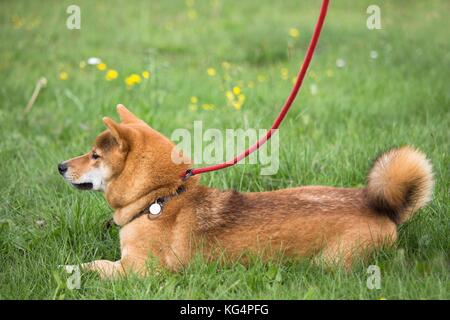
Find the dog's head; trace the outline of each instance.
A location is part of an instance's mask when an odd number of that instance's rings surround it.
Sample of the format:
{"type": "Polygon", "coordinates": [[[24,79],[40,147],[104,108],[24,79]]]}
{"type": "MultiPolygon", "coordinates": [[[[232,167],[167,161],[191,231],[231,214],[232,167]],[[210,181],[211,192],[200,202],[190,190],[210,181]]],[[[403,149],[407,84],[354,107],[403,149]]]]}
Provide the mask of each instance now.
{"type": "Polygon", "coordinates": [[[117,110],[122,122],[118,123],[107,117],[102,118],[107,130],[98,135],[92,148],[88,153],[63,162],[58,165],[59,173],[72,185],[83,190],[95,190],[104,191],[108,201],[112,207],[117,208],[125,206],[146,194],[159,188],[175,187],[180,184],[182,174],[187,170],[189,165],[188,161],[177,163],[173,161],[171,155],[173,151],[174,145],[171,141],[153,129],[133,114],[122,105],[118,105],[117,110]]]}

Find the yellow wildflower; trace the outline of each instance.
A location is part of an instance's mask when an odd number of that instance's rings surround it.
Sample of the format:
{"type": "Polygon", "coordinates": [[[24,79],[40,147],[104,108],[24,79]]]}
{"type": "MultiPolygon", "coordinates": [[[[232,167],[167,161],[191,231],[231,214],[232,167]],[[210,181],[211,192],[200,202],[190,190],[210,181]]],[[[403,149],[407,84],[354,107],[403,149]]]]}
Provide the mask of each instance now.
{"type": "Polygon", "coordinates": [[[296,28],[290,28],[288,34],[289,32],[289,36],[291,36],[293,38],[298,38],[300,34],[299,30],[296,28]]]}
{"type": "Polygon", "coordinates": [[[207,74],[212,77],[216,75],[216,70],[213,68],[211,67],[207,69],[207,74]]]}
{"type": "Polygon", "coordinates": [[[237,110],[240,110],[242,106],[242,104],[238,102],[234,102],[236,103],[233,103],[233,107],[237,110]]]}
{"type": "Polygon", "coordinates": [[[233,92],[229,91],[227,91],[226,94],[227,99],[231,101],[232,99],[233,101],[234,97],[233,92]]]}
{"type": "Polygon", "coordinates": [[[126,82],[127,86],[132,86],[141,82],[141,77],[137,74],[132,74],[125,79],[125,84],[126,82]]]}
{"type": "Polygon", "coordinates": [[[239,96],[238,94],[238,103],[239,101],[242,105],[244,103],[245,99],[245,95],[244,94],[240,94],[239,96]]]}
{"type": "Polygon", "coordinates": [[[109,81],[116,79],[118,76],[118,72],[116,70],[112,69],[111,69],[109,70],[108,70],[105,76],[105,78],[108,82],[109,81]]]}
{"type": "Polygon", "coordinates": [[[241,92],[241,91],[240,87],[236,86],[232,88],[232,90],[235,95],[239,95],[241,92]]]}
{"type": "Polygon", "coordinates": [[[64,71],[61,71],[59,75],[60,80],[64,80],[63,81],[68,79],[69,77],[68,73],[64,71]]]}
{"type": "Polygon", "coordinates": [[[137,74],[132,74],[131,76],[135,83],[140,83],[141,81],[141,77],[137,74]]]}
{"type": "Polygon", "coordinates": [[[148,79],[150,76],[151,75],[149,71],[143,71],[142,73],[142,77],[146,79],[148,79]]]}
{"type": "Polygon", "coordinates": [[[190,99],[190,102],[193,104],[197,104],[198,102],[198,98],[196,96],[192,96],[190,99]]]}
{"type": "Polygon", "coordinates": [[[202,107],[204,110],[213,110],[215,107],[215,105],[211,104],[203,104],[202,107]]]}
{"type": "Polygon", "coordinates": [[[101,71],[102,71],[106,70],[107,66],[105,63],[101,63],[97,65],[97,69],[101,71]]]}

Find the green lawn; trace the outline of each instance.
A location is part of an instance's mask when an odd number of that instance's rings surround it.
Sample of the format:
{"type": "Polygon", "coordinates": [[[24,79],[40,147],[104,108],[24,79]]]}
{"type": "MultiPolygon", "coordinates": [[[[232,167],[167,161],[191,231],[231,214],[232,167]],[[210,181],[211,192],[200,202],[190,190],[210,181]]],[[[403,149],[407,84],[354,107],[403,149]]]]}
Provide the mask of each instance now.
{"type": "Polygon", "coordinates": [[[203,183],[217,188],[232,188],[242,191],[261,191],[301,185],[362,186],[373,158],[380,152],[394,146],[410,144],[422,149],[431,159],[435,170],[436,186],[433,202],[400,228],[398,245],[375,254],[369,262],[356,264],[351,272],[323,269],[305,261],[284,264],[255,262],[246,267],[239,264],[223,267],[196,260],[182,273],[164,273],[143,279],[134,277],[113,281],[102,281],[96,275],[84,274],[79,291],[66,288],[67,274],[56,266],[103,258],[114,260],[120,257],[117,229],[105,230],[104,224],[112,214],[102,194],[77,191],[66,184],[56,171],[57,162],[88,151],[95,135],[104,129],[101,118],[106,115],[115,117],[115,105],[122,102],[156,129],[169,136],[177,128],[192,129],[194,120],[203,120],[203,128],[268,128],[289,91],[310,37],[319,8],[319,1],[270,0],[238,1],[225,0],[195,1],[76,1],[81,8],[81,30],[67,30],[66,25],[66,8],[75,1],[49,1],[0,1],[0,178],[0,299],[104,299],[242,298],[293,299],[405,299],[450,298],[449,266],[450,170],[450,90],[449,1],[379,1],[383,29],[370,31],[366,26],[366,9],[373,1],[332,1],[318,49],[302,89],[280,132],[280,169],[275,176],[261,176],[257,165],[245,165],[202,176],[203,183]],[[23,113],[38,77],[47,77],[48,83],[27,115],[23,113]],[[368,264],[381,267],[381,289],[369,290],[366,285],[368,264]],[[237,85],[246,97],[239,111],[228,101],[225,93],[237,85]],[[107,64],[107,71],[101,71],[93,66],[80,67],[80,62],[92,56],[99,57],[107,64]],[[125,78],[134,73],[141,76],[141,83],[127,88],[125,78]],[[109,81],[104,79],[108,69],[116,70],[119,78],[109,81]],[[336,66],[338,58],[345,62],[343,69],[336,66]],[[207,68],[215,68],[215,76],[208,75],[207,68]],[[145,70],[151,73],[147,80],[140,74],[145,70]]]}

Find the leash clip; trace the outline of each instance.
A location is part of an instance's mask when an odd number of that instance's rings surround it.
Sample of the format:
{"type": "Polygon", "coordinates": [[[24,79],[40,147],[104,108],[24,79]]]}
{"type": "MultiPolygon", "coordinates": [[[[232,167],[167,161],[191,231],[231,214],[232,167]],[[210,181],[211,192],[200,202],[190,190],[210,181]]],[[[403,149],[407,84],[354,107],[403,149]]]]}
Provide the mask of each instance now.
{"type": "Polygon", "coordinates": [[[182,179],[184,181],[185,181],[192,176],[193,176],[193,171],[192,169],[188,169],[182,179]]]}

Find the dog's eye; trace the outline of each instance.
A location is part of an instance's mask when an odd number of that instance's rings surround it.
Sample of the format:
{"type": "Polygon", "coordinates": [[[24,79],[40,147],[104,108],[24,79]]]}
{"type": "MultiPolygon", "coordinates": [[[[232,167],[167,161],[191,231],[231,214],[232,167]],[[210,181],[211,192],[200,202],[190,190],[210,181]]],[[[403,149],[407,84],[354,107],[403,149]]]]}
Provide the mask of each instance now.
{"type": "Polygon", "coordinates": [[[96,160],[96,159],[100,158],[100,154],[99,156],[96,152],[92,152],[92,159],[96,160]]]}

